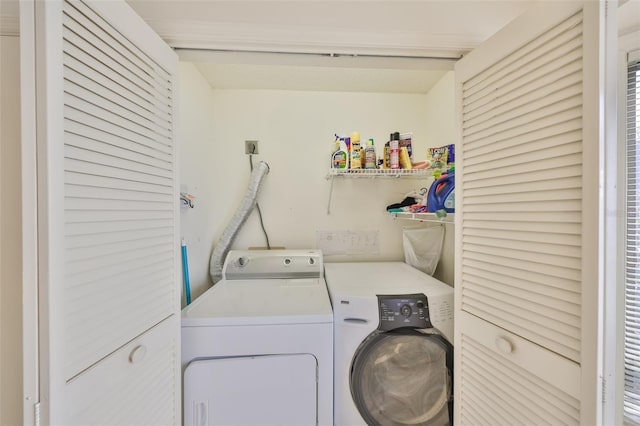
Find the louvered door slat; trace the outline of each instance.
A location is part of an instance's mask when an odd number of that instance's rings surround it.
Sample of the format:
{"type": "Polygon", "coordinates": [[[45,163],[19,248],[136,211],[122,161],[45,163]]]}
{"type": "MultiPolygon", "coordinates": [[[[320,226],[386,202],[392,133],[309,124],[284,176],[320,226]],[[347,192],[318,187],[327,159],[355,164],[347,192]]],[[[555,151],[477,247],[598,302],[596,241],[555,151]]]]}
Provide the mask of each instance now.
{"type": "Polygon", "coordinates": [[[157,219],[153,220],[149,219],[144,221],[128,220],[123,220],[112,222],[101,222],[97,227],[95,222],[81,223],[66,222],[65,227],[65,232],[66,238],[75,237],[80,237],[93,238],[97,235],[106,234],[117,234],[120,232],[128,233],[136,231],[143,232],[146,230],[154,230],[172,232],[172,224],[171,220],[167,220],[157,219]]]}
{"type": "Polygon", "coordinates": [[[118,87],[117,93],[125,100],[124,104],[128,105],[132,104],[150,114],[156,115],[163,118],[169,119],[171,115],[167,105],[147,99],[143,90],[130,84],[126,79],[118,74],[110,72],[110,70],[94,59],[74,46],[69,44],[69,48],[64,54],[64,69],[67,78],[72,79],[72,76],[83,76],[76,80],[80,85],[88,80],[100,87],[109,88],[118,87]],[[91,79],[86,79],[85,75],[91,75],[91,79]]]}
{"type": "MultiPolygon", "coordinates": [[[[124,152],[133,156],[140,155],[144,159],[139,162],[147,164],[154,164],[161,168],[166,168],[171,166],[171,152],[161,146],[157,146],[153,141],[147,141],[141,138],[129,139],[120,134],[116,133],[120,129],[110,129],[116,132],[109,132],[104,128],[89,127],[83,122],[74,121],[70,116],[65,123],[65,129],[71,145],[73,142],[73,138],[80,137],[88,144],[98,144],[109,145],[102,150],[114,149],[120,153],[124,152]]],[[[69,110],[70,113],[75,114],[74,110],[69,110]]],[[[76,115],[76,119],[81,117],[76,115]]]]}
{"type": "Polygon", "coordinates": [[[483,229],[490,233],[494,230],[519,231],[545,233],[562,233],[562,231],[569,235],[568,241],[573,241],[578,238],[580,226],[578,222],[573,224],[562,222],[555,223],[539,221],[535,222],[531,221],[525,222],[511,221],[489,220],[483,221],[467,220],[467,230],[472,230],[483,229]]]}
{"type": "MultiPolygon", "coordinates": [[[[463,249],[470,253],[481,253],[487,255],[499,257],[506,261],[509,266],[510,260],[526,262],[533,265],[538,264],[538,268],[544,265],[562,267],[579,271],[581,266],[579,257],[571,257],[571,252],[561,257],[559,255],[551,253],[547,250],[537,250],[536,245],[530,243],[526,245],[522,244],[519,248],[511,247],[509,248],[502,246],[497,241],[491,245],[485,244],[476,244],[463,240],[463,249]]],[[[546,247],[546,245],[540,245],[539,246],[546,247]]]]}
{"type": "Polygon", "coordinates": [[[171,132],[168,121],[164,121],[158,117],[148,114],[139,114],[134,111],[135,107],[128,102],[122,103],[125,98],[119,98],[113,91],[111,94],[105,93],[101,94],[87,89],[83,87],[73,79],[76,75],[70,74],[65,82],[64,87],[65,92],[72,97],[84,100],[92,105],[112,112],[119,116],[134,122],[159,135],[170,138],[171,132]]]}
{"type": "Polygon", "coordinates": [[[581,64],[580,60],[581,54],[579,43],[568,52],[563,52],[557,61],[549,63],[543,67],[532,70],[524,67],[527,76],[512,76],[507,80],[501,82],[499,89],[495,88],[489,95],[470,105],[468,111],[469,120],[465,124],[469,126],[480,124],[486,124],[491,117],[499,117],[505,119],[518,116],[527,111],[535,110],[535,106],[549,98],[556,102],[571,97],[577,90],[579,93],[581,64]],[[532,84],[543,88],[543,90],[532,90],[532,84]]]}
{"type": "Polygon", "coordinates": [[[65,157],[71,159],[87,163],[98,164],[111,167],[164,178],[171,178],[173,172],[164,165],[159,167],[138,162],[134,155],[130,158],[118,156],[114,156],[109,147],[101,152],[89,148],[101,148],[96,146],[92,146],[91,141],[87,144],[77,144],[73,136],[70,144],[65,144],[65,157]]]}
{"type": "Polygon", "coordinates": [[[100,233],[82,233],[75,235],[67,233],[66,241],[67,245],[70,249],[78,249],[87,248],[95,246],[102,246],[106,244],[122,243],[126,243],[138,241],[150,241],[159,238],[167,238],[172,236],[171,227],[155,227],[149,228],[133,227],[125,231],[104,231],[100,233]]]}
{"type": "Polygon", "coordinates": [[[110,108],[110,105],[103,103],[99,105],[92,103],[93,99],[85,99],[79,98],[66,92],[65,101],[65,106],[75,110],[84,112],[87,116],[92,117],[88,121],[88,125],[97,120],[103,122],[111,127],[118,127],[130,132],[140,135],[145,138],[160,144],[170,147],[171,143],[170,139],[166,136],[146,127],[146,122],[139,122],[133,121],[131,114],[122,109],[116,108],[110,108]]]}
{"type": "MultiPolygon", "coordinates": [[[[63,26],[85,41],[81,45],[88,44],[95,48],[95,53],[104,52],[107,61],[116,71],[126,69],[126,72],[118,72],[122,74],[128,74],[148,88],[157,88],[158,92],[171,92],[168,75],[160,69],[154,69],[143,62],[141,57],[128,50],[99,25],[90,20],[75,7],[67,9],[63,19],[63,26]],[[163,76],[154,75],[159,71],[163,76]]],[[[90,15],[90,9],[84,9],[90,15]]]]}
{"type": "Polygon", "coordinates": [[[64,186],[68,197],[89,199],[120,200],[135,200],[166,203],[174,201],[169,194],[161,194],[157,193],[131,190],[125,190],[113,188],[109,188],[101,187],[98,191],[96,187],[76,184],[68,184],[64,186]]]}
{"type": "Polygon", "coordinates": [[[558,142],[568,141],[569,142],[574,141],[575,133],[580,133],[582,124],[581,118],[577,117],[567,120],[565,116],[565,120],[555,121],[554,123],[548,122],[543,127],[534,129],[527,129],[528,131],[523,133],[517,132],[512,132],[505,138],[490,138],[483,140],[477,141],[469,146],[469,150],[474,152],[474,158],[470,158],[470,164],[474,164],[474,161],[478,161],[478,156],[491,154],[495,151],[502,151],[516,147],[525,148],[533,142],[537,144],[545,144],[550,139],[558,139],[558,142]]]}
{"type": "MultiPolygon", "coordinates": [[[[161,83],[171,88],[172,75],[164,66],[160,65],[158,61],[144,50],[133,40],[111,25],[98,13],[84,2],[72,2],[73,9],[68,9],[67,13],[71,14],[76,10],[86,17],[85,25],[90,25],[94,23],[102,29],[109,37],[109,39],[117,43],[122,48],[117,50],[131,58],[133,62],[139,64],[142,72],[155,77],[161,83]]],[[[163,49],[168,46],[164,45],[163,49]]]]}
{"type": "MultiPolygon", "coordinates": [[[[128,92],[127,96],[143,105],[147,105],[150,110],[154,111],[158,111],[162,114],[170,116],[170,112],[165,99],[158,99],[154,96],[149,96],[149,93],[123,76],[115,72],[110,68],[106,66],[98,59],[93,57],[87,52],[81,49],[75,44],[65,40],[64,43],[64,60],[69,62],[69,67],[76,69],[84,73],[94,73],[91,78],[97,80],[103,77],[109,80],[108,86],[114,85],[124,92],[128,92]],[[86,68],[87,70],[83,72],[81,68],[86,68]]],[[[80,40],[73,40],[80,43],[80,40]]]]}
{"type": "MultiPolygon", "coordinates": [[[[103,80],[100,82],[101,76],[93,76],[97,80],[92,80],[86,77],[82,72],[77,70],[72,67],[72,63],[66,63],[64,70],[64,74],[65,80],[74,82],[80,90],[85,90],[94,94],[99,97],[121,106],[130,112],[144,119],[152,121],[157,120],[158,116],[147,109],[132,101],[121,93],[116,93],[108,88],[108,83],[103,80]]],[[[164,118],[168,120],[168,115],[163,114],[164,118]]],[[[80,64],[79,68],[87,69],[80,64]]],[[[74,59],[73,64],[78,64],[74,59]]]]}
{"type": "MultiPolygon", "coordinates": [[[[144,258],[147,262],[145,266],[139,266],[135,259],[130,262],[124,262],[119,267],[105,268],[98,273],[85,272],[81,272],[69,277],[68,284],[69,288],[73,288],[74,292],[69,295],[70,300],[76,301],[84,294],[83,287],[89,289],[95,285],[100,286],[108,291],[110,279],[125,285],[131,291],[130,287],[132,282],[139,282],[140,280],[157,273],[168,274],[170,270],[167,264],[171,259],[168,253],[163,254],[144,258]]],[[[142,288],[140,285],[135,288],[142,288]]]]}
{"type": "Polygon", "coordinates": [[[70,53],[77,57],[83,56],[78,53],[82,52],[96,61],[122,77],[128,82],[128,86],[134,86],[141,90],[152,94],[155,99],[160,100],[160,105],[162,105],[162,99],[169,94],[167,89],[156,85],[154,81],[144,78],[148,77],[138,69],[134,67],[128,68],[127,63],[122,60],[117,52],[104,42],[96,38],[96,35],[76,26],[74,21],[66,19],[64,23],[65,27],[64,36],[65,40],[68,44],[70,53]]]}
{"type": "MultiPolygon", "coordinates": [[[[498,238],[494,234],[483,237],[465,235],[464,243],[469,244],[469,250],[472,250],[472,246],[476,246],[500,248],[536,252],[541,252],[556,256],[564,256],[568,258],[580,258],[580,245],[576,244],[572,245],[565,242],[553,244],[546,242],[535,242],[515,239],[515,238],[504,239],[498,238]]],[[[565,263],[566,267],[571,265],[565,263]]],[[[556,239],[561,239],[556,235],[556,239]]]]}
{"type": "Polygon", "coordinates": [[[520,110],[521,114],[511,119],[494,118],[483,124],[472,127],[464,128],[463,135],[470,143],[491,137],[500,138],[510,137],[508,136],[522,134],[540,127],[540,124],[536,121],[565,121],[580,117],[581,96],[573,96],[573,97],[553,103],[547,104],[545,108],[532,109],[527,107],[520,110]]]}
{"type": "Polygon", "coordinates": [[[522,171],[526,171],[526,165],[547,163],[564,156],[581,153],[581,145],[580,141],[575,134],[564,134],[562,138],[554,138],[557,140],[542,143],[535,147],[528,145],[513,146],[505,149],[496,149],[492,156],[493,162],[488,164],[479,162],[469,164],[466,169],[466,173],[473,173],[483,171],[489,171],[493,168],[494,172],[496,163],[508,162],[513,167],[519,166],[522,167],[522,171]]]}
{"type": "MultiPolygon", "coordinates": [[[[115,126],[109,121],[102,120],[100,115],[93,115],[79,109],[65,106],[64,111],[66,123],[80,123],[87,128],[94,129],[114,136],[122,139],[121,143],[130,143],[134,146],[141,145],[157,151],[158,158],[162,158],[163,155],[171,155],[171,147],[165,141],[156,141],[151,137],[143,135],[125,127],[115,126]]],[[[76,134],[72,128],[67,132],[76,134]]],[[[77,134],[83,134],[78,132],[77,134]]]]}
{"type": "Polygon", "coordinates": [[[552,195],[552,188],[561,191],[580,189],[580,177],[574,176],[572,177],[566,177],[560,180],[538,180],[534,182],[525,182],[513,184],[505,180],[502,184],[488,187],[481,187],[469,188],[465,191],[467,195],[471,200],[477,197],[490,196],[504,196],[508,194],[516,196],[520,194],[526,194],[542,192],[552,195]]]}
{"type": "Polygon", "coordinates": [[[172,187],[166,185],[150,183],[145,183],[102,176],[82,174],[71,172],[65,172],[65,182],[69,185],[83,185],[90,188],[97,188],[112,189],[136,192],[142,192],[154,194],[171,194],[172,187]]]}
{"type": "Polygon", "coordinates": [[[82,149],[91,152],[96,152],[104,154],[111,158],[129,161],[146,166],[152,166],[154,171],[163,169],[169,171],[171,168],[171,163],[157,158],[135,152],[100,141],[86,137],[81,136],[77,134],[67,132],[66,135],[67,146],[82,149]]]}
{"type": "MultiPolygon", "coordinates": [[[[514,68],[519,68],[513,64],[520,64],[527,56],[540,57],[535,52],[546,47],[550,47],[552,40],[560,40],[565,42],[574,37],[562,38],[562,34],[566,34],[576,27],[581,27],[582,23],[582,16],[575,15],[542,33],[519,48],[511,52],[508,52],[508,56],[482,70],[475,75],[466,80],[466,89],[469,95],[473,94],[472,90],[477,91],[487,86],[495,83],[503,79],[505,75],[511,74],[514,68]]],[[[467,105],[472,99],[463,99],[463,105],[467,105]]]]}
{"type": "MultiPolygon", "coordinates": [[[[514,291],[506,286],[498,287],[492,281],[467,273],[469,284],[465,290],[467,296],[480,302],[483,307],[504,305],[503,312],[511,315],[512,319],[517,317],[526,319],[529,315],[535,315],[541,324],[552,329],[554,333],[573,337],[575,339],[579,338],[578,332],[580,324],[579,313],[572,315],[560,309],[552,309],[546,305],[546,301],[541,298],[527,298],[527,292],[514,291]]],[[[520,319],[514,322],[523,323],[520,319]]]]}
{"type": "MultiPolygon", "coordinates": [[[[68,158],[65,161],[65,169],[68,174],[75,173],[85,175],[89,175],[107,177],[131,181],[165,186],[170,187],[172,183],[171,179],[123,168],[107,166],[100,163],[94,163],[68,158]]],[[[164,170],[159,170],[159,172],[164,172],[164,170]]]]}
{"type": "Polygon", "coordinates": [[[467,266],[466,268],[468,276],[472,277],[473,281],[477,283],[481,283],[489,288],[495,289],[507,295],[511,290],[522,298],[533,303],[553,309],[557,310],[560,316],[571,316],[576,317],[580,315],[580,294],[564,289],[555,288],[548,285],[542,285],[534,281],[517,277],[504,275],[484,269],[467,266]],[[554,297],[549,297],[550,293],[554,297]]]}
{"type": "Polygon", "coordinates": [[[467,201],[470,205],[479,204],[493,204],[514,203],[518,204],[525,203],[549,201],[575,200],[580,198],[580,191],[575,187],[570,189],[561,189],[551,192],[543,190],[539,190],[527,192],[520,192],[496,194],[497,195],[482,194],[475,196],[470,196],[467,201]]]}
{"type": "MultiPolygon", "coordinates": [[[[464,260],[464,264],[465,268],[473,272],[479,269],[485,271],[490,274],[495,271],[496,276],[506,276],[516,288],[520,287],[518,283],[526,283],[527,288],[533,291],[553,296],[561,300],[570,300],[578,304],[580,300],[580,285],[579,281],[572,281],[565,276],[558,276],[552,275],[554,268],[546,269],[521,269],[504,266],[499,258],[489,261],[484,258],[477,260],[471,257],[464,260]]],[[[568,275],[575,275],[575,271],[561,270],[568,275]]]]}
{"type": "Polygon", "coordinates": [[[573,235],[568,238],[556,234],[551,232],[545,232],[544,228],[532,233],[531,230],[523,231],[512,229],[480,229],[469,227],[466,231],[466,236],[474,236],[490,238],[494,238],[505,241],[513,241],[530,242],[556,244],[565,244],[579,246],[580,242],[580,238],[576,235],[573,235]]]}

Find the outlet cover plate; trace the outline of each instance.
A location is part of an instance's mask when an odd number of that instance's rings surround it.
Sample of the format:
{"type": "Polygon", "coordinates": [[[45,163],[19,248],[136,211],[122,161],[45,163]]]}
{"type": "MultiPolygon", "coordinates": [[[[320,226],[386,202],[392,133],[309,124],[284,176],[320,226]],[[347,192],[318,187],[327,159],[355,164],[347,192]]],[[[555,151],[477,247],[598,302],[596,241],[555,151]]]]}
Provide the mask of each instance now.
{"type": "Polygon", "coordinates": [[[256,140],[245,140],[245,154],[257,154],[259,153],[258,146],[258,141],[256,140]],[[253,147],[253,152],[252,150],[253,147]]]}

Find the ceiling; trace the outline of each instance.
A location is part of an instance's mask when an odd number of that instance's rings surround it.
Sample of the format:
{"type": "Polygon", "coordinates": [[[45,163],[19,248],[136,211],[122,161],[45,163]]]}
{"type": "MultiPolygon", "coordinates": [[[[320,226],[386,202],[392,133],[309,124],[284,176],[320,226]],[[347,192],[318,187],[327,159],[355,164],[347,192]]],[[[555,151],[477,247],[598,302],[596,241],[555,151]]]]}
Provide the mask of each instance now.
{"type": "MultiPolygon", "coordinates": [[[[214,88],[261,88],[303,90],[344,90],[424,93],[448,70],[452,70],[455,60],[415,59],[420,58],[458,58],[488,38],[533,4],[532,0],[282,0],[126,0],[134,10],[171,46],[177,49],[182,60],[195,63],[214,88]]],[[[639,31],[640,0],[619,0],[619,34],[628,34],[639,31]]],[[[17,34],[18,0],[0,0],[0,34],[17,34]]]]}
{"type": "Polygon", "coordinates": [[[178,49],[181,60],[193,62],[215,89],[244,89],[328,90],[374,92],[425,93],[454,65],[455,60],[486,39],[528,8],[534,2],[522,0],[438,0],[406,1],[335,0],[329,1],[303,0],[274,1],[266,0],[205,1],[173,0],[154,1],[144,0],[127,0],[133,9],[171,46],[178,49]]]}

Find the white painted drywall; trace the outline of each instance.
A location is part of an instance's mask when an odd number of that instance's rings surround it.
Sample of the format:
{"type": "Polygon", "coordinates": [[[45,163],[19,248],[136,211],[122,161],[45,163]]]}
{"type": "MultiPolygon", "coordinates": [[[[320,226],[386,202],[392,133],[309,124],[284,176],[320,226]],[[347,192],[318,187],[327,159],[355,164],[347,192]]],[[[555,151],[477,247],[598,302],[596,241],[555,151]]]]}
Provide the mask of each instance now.
{"type": "MultiPolygon", "coordinates": [[[[259,140],[259,154],[253,157],[254,162],[264,160],[271,166],[258,199],[271,245],[292,248],[317,248],[317,233],[325,231],[378,231],[379,245],[377,254],[324,256],[326,261],[365,260],[402,260],[404,256],[402,245],[402,227],[419,225],[415,222],[395,220],[386,213],[386,206],[401,201],[408,192],[425,185],[425,181],[406,179],[335,179],[330,211],[327,215],[331,182],[326,179],[333,147],[334,133],[346,135],[355,130],[360,131],[362,140],[374,137],[379,154],[392,131],[413,131],[416,160],[425,160],[428,137],[427,120],[429,104],[421,94],[407,94],[265,90],[213,90],[205,86],[204,80],[191,64],[181,64],[180,138],[181,150],[181,187],[196,196],[194,209],[182,209],[182,232],[188,244],[192,297],[196,297],[209,287],[208,264],[211,251],[235,212],[246,190],[250,173],[249,156],[244,153],[244,140],[259,140]]],[[[240,232],[231,248],[265,247],[266,243],[255,211],[240,232]]]]}
{"type": "Polygon", "coordinates": [[[20,157],[21,147],[20,130],[19,37],[2,35],[0,41],[0,176],[0,226],[2,238],[0,238],[0,425],[22,425],[22,294],[21,263],[21,180],[20,157]]]}
{"type": "Polygon", "coordinates": [[[180,160],[180,173],[181,191],[191,193],[196,197],[193,201],[195,208],[181,207],[181,233],[187,245],[190,280],[192,284],[193,299],[208,287],[208,266],[214,237],[220,234],[220,228],[216,219],[216,212],[220,207],[216,199],[220,184],[213,162],[216,155],[214,125],[218,122],[214,118],[213,91],[197,69],[191,63],[179,63],[179,82],[180,88],[178,110],[179,114],[178,141],[180,160]]]}
{"type": "MultiPolygon", "coordinates": [[[[425,117],[426,137],[429,146],[437,147],[456,143],[455,113],[455,90],[454,71],[446,73],[431,89],[426,95],[426,113],[425,117]]],[[[454,286],[454,224],[447,224],[445,228],[445,238],[441,260],[433,276],[444,282],[454,286]]]]}

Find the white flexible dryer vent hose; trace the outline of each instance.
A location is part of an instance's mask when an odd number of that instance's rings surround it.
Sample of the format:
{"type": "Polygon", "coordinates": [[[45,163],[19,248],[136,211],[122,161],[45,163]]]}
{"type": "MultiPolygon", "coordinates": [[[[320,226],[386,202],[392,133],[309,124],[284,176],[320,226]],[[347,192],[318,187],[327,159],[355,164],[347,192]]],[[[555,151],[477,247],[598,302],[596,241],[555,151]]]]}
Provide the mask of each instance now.
{"type": "Polygon", "coordinates": [[[260,161],[251,173],[248,188],[241,204],[234,215],[231,221],[225,229],[211,256],[210,263],[210,276],[214,284],[222,279],[222,272],[224,260],[238,232],[256,205],[256,201],[264,178],[269,171],[269,166],[265,161],[260,161]]]}

